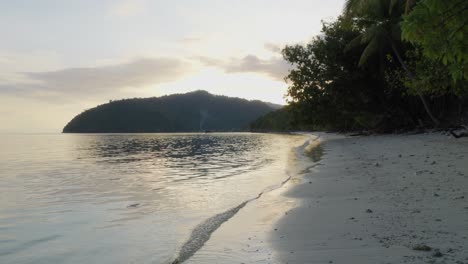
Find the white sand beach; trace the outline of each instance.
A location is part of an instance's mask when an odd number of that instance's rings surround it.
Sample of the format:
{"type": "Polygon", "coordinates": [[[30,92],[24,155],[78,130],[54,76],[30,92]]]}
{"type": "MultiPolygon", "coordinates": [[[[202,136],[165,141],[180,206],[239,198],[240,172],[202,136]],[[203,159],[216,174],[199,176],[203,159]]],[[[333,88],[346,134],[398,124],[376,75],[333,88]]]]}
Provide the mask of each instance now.
{"type": "Polygon", "coordinates": [[[391,135],[356,137],[349,137],[326,134],[321,135],[321,144],[310,151],[317,162],[309,161],[309,168],[291,179],[285,186],[264,195],[259,199],[249,204],[234,217],[220,227],[202,248],[187,263],[277,263],[344,263],[348,264],[377,263],[468,263],[468,138],[457,139],[437,133],[413,135],[391,135]],[[210,259],[214,251],[224,253],[210,259]]]}

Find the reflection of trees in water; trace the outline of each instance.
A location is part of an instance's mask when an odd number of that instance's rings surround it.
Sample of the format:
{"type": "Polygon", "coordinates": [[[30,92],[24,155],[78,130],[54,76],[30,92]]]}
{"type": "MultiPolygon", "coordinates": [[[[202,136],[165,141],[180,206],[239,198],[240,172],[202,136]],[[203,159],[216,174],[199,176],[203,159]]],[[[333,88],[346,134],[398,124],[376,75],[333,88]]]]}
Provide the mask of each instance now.
{"type": "MultiPolygon", "coordinates": [[[[261,147],[262,138],[253,136],[221,136],[190,135],[186,136],[144,136],[138,137],[120,136],[97,137],[96,140],[89,145],[89,150],[95,153],[96,156],[105,157],[124,157],[140,155],[144,158],[155,157],[178,158],[182,158],[198,156],[209,157],[227,153],[234,154],[241,154],[261,147]]],[[[107,162],[113,160],[103,160],[107,162]]]]}
{"type": "Polygon", "coordinates": [[[136,166],[149,167],[160,172],[166,172],[174,181],[183,180],[205,176],[212,176],[209,178],[222,178],[259,168],[270,161],[267,156],[266,148],[270,146],[269,138],[262,135],[245,135],[195,134],[193,135],[98,135],[80,145],[82,152],[83,158],[92,158],[101,163],[109,163],[130,166],[136,166]]]}
{"type": "Polygon", "coordinates": [[[321,159],[324,154],[324,150],[320,144],[307,151],[306,154],[307,156],[311,158],[313,162],[317,162],[321,160],[321,159]]]}

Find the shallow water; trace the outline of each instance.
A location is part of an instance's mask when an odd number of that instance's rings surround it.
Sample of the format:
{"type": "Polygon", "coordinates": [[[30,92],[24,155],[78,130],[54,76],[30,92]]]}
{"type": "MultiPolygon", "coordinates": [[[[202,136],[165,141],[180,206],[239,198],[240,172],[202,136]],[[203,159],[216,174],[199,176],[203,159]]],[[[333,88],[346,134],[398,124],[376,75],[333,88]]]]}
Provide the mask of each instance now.
{"type": "Polygon", "coordinates": [[[264,190],[279,184],[289,177],[288,170],[291,148],[304,140],[301,136],[239,133],[207,134],[121,134],[105,135],[2,135],[0,159],[0,258],[2,263],[169,263],[176,258],[190,239],[202,240],[207,227],[199,226],[211,218],[219,222],[207,226],[211,228],[221,223],[245,202],[256,197],[264,190]]]}

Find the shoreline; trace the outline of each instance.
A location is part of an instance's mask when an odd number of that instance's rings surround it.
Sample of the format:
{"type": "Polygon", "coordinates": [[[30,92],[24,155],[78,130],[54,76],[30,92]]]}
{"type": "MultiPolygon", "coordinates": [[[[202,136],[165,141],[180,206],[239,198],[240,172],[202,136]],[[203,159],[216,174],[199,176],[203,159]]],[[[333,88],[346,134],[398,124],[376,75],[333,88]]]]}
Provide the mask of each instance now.
{"type": "MultiPolygon", "coordinates": [[[[182,263],[270,263],[276,258],[275,253],[269,243],[269,233],[273,228],[274,223],[278,221],[286,211],[291,209],[297,206],[297,199],[289,199],[284,196],[284,193],[289,190],[291,185],[297,184],[297,175],[300,171],[304,171],[309,164],[307,163],[302,166],[286,166],[281,168],[284,170],[284,180],[265,187],[264,190],[251,200],[231,218],[225,222],[211,234],[210,238],[206,241],[202,247],[182,263]]],[[[303,150],[309,146],[311,142],[316,142],[319,137],[306,133],[295,133],[299,140],[287,152],[289,163],[297,161],[296,157],[299,150],[303,150]]]]}
{"type": "MultiPolygon", "coordinates": [[[[217,230],[202,248],[187,263],[357,263],[468,263],[468,203],[468,139],[457,139],[439,134],[387,135],[352,137],[341,135],[320,133],[320,144],[307,144],[307,160],[297,160],[292,166],[296,171],[290,181],[282,187],[265,194],[259,199],[247,205],[217,230]],[[431,251],[413,250],[422,246],[429,246],[431,251]]],[[[310,143],[312,136],[318,134],[308,134],[310,143]]]]}
{"type": "Polygon", "coordinates": [[[337,137],[325,138],[322,144],[325,156],[311,172],[304,175],[304,183],[294,186],[284,195],[301,200],[301,205],[288,212],[275,226],[277,232],[273,232],[271,243],[278,254],[278,263],[458,263],[468,263],[468,203],[468,140],[456,139],[433,133],[413,135],[386,135],[359,137],[337,137]]]}

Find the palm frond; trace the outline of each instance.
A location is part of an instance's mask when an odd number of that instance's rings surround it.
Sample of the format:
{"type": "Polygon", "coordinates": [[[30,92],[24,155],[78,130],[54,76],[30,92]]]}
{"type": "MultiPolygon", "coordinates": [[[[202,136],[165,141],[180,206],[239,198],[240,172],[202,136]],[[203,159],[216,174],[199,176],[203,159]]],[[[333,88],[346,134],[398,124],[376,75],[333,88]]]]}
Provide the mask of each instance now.
{"type": "Polygon", "coordinates": [[[362,4],[362,0],[346,0],[345,5],[344,3],[343,13],[345,17],[349,17],[359,9],[362,4]]]}
{"type": "Polygon", "coordinates": [[[362,45],[362,35],[360,35],[356,37],[347,44],[344,50],[346,52],[355,48],[361,45],[362,45]]]}
{"type": "Polygon", "coordinates": [[[369,42],[377,37],[377,35],[384,31],[384,29],[378,25],[372,25],[372,26],[368,28],[365,32],[362,33],[362,43],[369,43],[369,42]]]}
{"type": "Polygon", "coordinates": [[[358,66],[363,66],[373,54],[377,51],[379,47],[379,43],[378,39],[372,39],[366,47],[363,52],[360,58],[358,66]]]}

